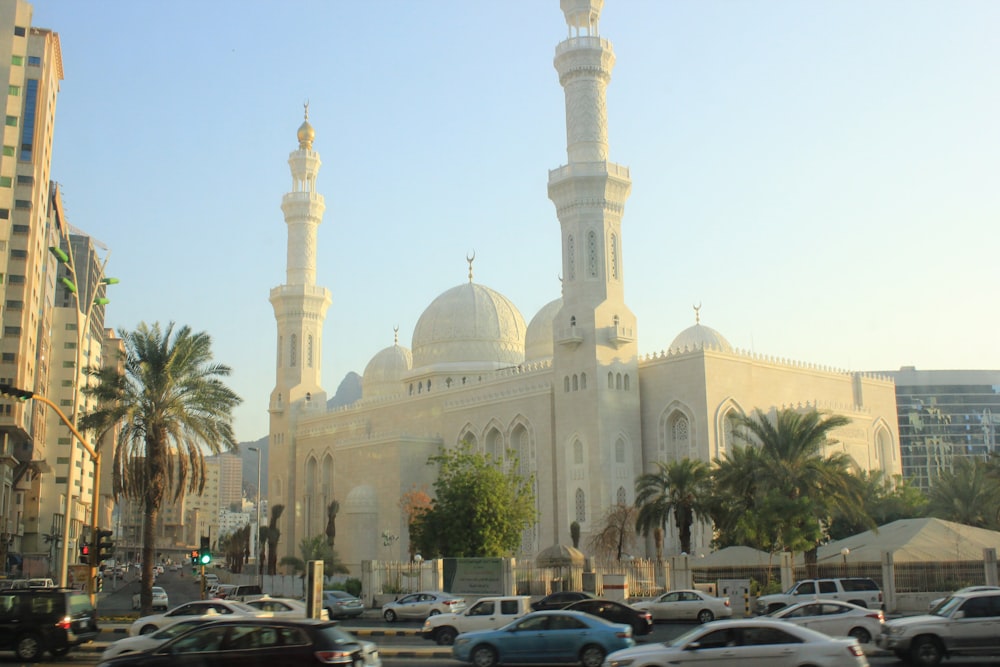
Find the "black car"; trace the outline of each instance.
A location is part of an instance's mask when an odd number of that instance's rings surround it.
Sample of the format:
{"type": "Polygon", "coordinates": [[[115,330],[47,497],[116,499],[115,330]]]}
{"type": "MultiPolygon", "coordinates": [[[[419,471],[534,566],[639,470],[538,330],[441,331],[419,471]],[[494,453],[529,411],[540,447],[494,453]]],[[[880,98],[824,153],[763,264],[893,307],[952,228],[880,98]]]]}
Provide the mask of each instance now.
{"type": "Polygon", "coordinates": [[[379,664],[377,649],[373,643],[361,641],[338,627],[336,622],[316,619],[287,619],[252,617],[230,618],[198,626],[152,649],[145,651],[124,654],[101,662],[99,667],[122,667],[134,665],[144,667],[224,667],[267,665],[344,665],[354,667],[367,664],[379,664]]]}
{"type": "Polygon", "coordinates": [[[98,634],[97,613],[87,594],[79,591],[56,588],[39,588],[35,589],[12,589],[0,591],[0,650],[13,650],[19,660],[27,662],[40,660],[46,651],[55,657],[65,655],[71,648],[94,640],[98,634]]]}
{"type": "Polygon", "coordinates": [[[611,622],[630,625],[633,630],[633,636],[645,635],[650,633],[654,626],[651,614],[647,611],[638,610],[621,602],[603,599],[588,599],[578,601],[569,605],[563,609],[578,611],[600,617],[611,622]]]}
{"type": "Polygon", "coordinates": [[[577,591],[565,591],[550,594],[531,604],[532,609],[536,611],[562,609],[575,602],[594,598],[593,594],[577,591]]]}

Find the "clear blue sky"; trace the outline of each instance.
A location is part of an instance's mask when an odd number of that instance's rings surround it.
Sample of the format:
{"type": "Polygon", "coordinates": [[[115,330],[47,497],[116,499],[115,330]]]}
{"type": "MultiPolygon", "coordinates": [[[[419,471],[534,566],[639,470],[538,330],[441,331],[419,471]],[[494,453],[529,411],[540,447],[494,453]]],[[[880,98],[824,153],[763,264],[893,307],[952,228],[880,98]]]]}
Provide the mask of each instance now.
{"type": "MultiPolygon", "coordinates": [[[[324,383],[331,396],[347,371],[362,372],[371,355],[392,343],[395,324],[407,347],[417,318],[438,294],[466,280],[466,254],[476,251],[475,280],[509,296],[527,319],[559,293],[559,224],[546,193],[547,170],[565,163],[564,100],[552,62],[555,47],[567,35],[558,0],[174,1],[168,2],[36,0],[33,24],[60,33],[65,74],[58,103],[52,174],[63,186],[70,222],[112,248],[108,272],[122,279],[109,295],[108,325],[131,330],[141,321],[185,324],[212,335],[218,361],[232,366],[231,386],[246,400],[237,413],[236,432],[242,441],[267,435],[267,400],[274,383],[275,322],[267,294],[285,280],[286,230],[279,203],[292,184],[286,163],[307,98],[323,164],[317,184],[328,205],[319,233],[317,281],[334,295],[324,330],[324,383]]],[[[617,61],[608,95],[611,157],[632,169],[633,189],[623,224],[623,261],[627,301],[637,315],[641,352],[658,352],[694,320],[692,305],[702,303],[702,323],[721,331],[737,348],[850,370],[1000,368],[997,234],[1000,229],[1000,2],[963,0],[716,1],[606,0],[600,32],[614,44],[617,61]]]]}

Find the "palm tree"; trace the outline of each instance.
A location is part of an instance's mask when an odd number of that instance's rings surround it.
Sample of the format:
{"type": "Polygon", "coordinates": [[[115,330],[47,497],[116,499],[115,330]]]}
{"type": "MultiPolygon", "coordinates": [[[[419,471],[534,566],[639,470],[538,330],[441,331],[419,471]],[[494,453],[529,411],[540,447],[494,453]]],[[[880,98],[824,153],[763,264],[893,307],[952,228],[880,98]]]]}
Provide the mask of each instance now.
{"type": "Polygon", "coordinates": [[[989,464],[959,457],[955,462],[951,471],[944,470],[934,481],[929,491],[928,514],[934,517],[982,528],[992,528],[996,526],[1000,512],[1000,486],[990,473],[989,464]]]}
{"type": "Polygon", "coordinates": [[[695,519],[709,518],[709,492],[710,468],[705,461],[686,458],[669,463],[657,462],[657,471],[641,475],[636,481],[636,494],[635,505],[639,511],[635,522],[636,531],[645,536],[657,527],[665,527],[671,515],[678,530],[682,552],[691,553],[691,530],[695,519]]]}
{"type": "Polygon", "coordinates": [[[340,509],[340,502],[334,499],[329,504],[327,507],[327,523],[325,533],[329,547],[333,550],[336,536],[336,519],[340,509]]]}
{"type": "Polygon", "coordinates": [[[270,511],[269,525],[266,529],[267,559],[268,574],[273,576],[277,574],[278,557],[277,556],[277,545],[281,535],[281,531],[278,527],[278,523],[286,506],[277,503],[270,511]]]}
{"type": "Polygon", "coordinates": [[[156,546],[155,531],[160,506],[167,497],[179,498],[185,491],[199,493],[203,490],[206,478],[204,452],[215,454],[236,449],[237,445],[232,426],[232,411],[243,400],[220,380],[230,374],[230,367],[212,362],[211,339],[206,333],[194,333],[187,325],[175,331],[173,322],[163,330],[157,322],[151,326],[143,322],[133,331],[120,331],[125,353],[120,364],[85,371],[98,381],[84,391],[97,399],[97,409],[81,417],[80,425],[85,429],[101,433],[116,425],[120,427],[113,458],[113,493],[116,499],[123,497],[141,501],[144,515],[140,598],[142,614],[151,613],[153,570],[156,546]]]}
{"type": "MultiPolygon", "coordinates": [[[[759,520],[774,526],[775,545],[782,550],[804,552],[806,567],[816,577],[816,552],[836,511],[849,511],[866,520],[870,527],[875,527],[862,502],[862,485],[859,478],[850,472],[855,463],[844,451],[824,455],[824,449],[835,442],[829,438],[830,432],[850,423],[850,419],[840,415],[824,415],[815,409],[802,413],[790,408],[778,411],[773,420],[758,410],[751,416],[737,416],[736,437],[760,449],[754,481],[757,485],[753,508],[759,520]]],[[[738,445],[734,450],[734,456],[745,456],[746,452],[736,452],[738,445]]]]}

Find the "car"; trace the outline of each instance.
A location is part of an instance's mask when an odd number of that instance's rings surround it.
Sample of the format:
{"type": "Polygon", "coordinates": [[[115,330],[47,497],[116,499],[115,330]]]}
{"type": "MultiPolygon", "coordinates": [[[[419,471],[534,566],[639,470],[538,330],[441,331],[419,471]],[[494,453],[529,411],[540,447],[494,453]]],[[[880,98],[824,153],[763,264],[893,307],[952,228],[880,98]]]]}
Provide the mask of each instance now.
{"type": "Polygon", "coordinates": [[[552,593],[531,604],[531,608],[536,611],[552,609],[562,609],[575,602],[582,600],[595,598],[595,596],[589,593],[580,591],[564,591],[552,593]]]}
{"type": "Polygon", "coordinates": [[[32,662],[40,660],[46,651],[54,657],[63,656],[76,646],[93,641],[99,633],[96,609],[87,594],[79,591],[57,588],[38,588],[34,589],[10,589],[0,592],[0,650],[14,651],[20,662],[32,662]]]}
{"type": "Polygon", "coordinates": [[[127,653],[144,651],[158,646],[170,639],[194,627],[210,621],[218,620],[221,616],[216,613],[210,613],[202,616],[184,617],[177,621],[169,624],[154,633],[126,637],[110,643],[101,654],[101,659],[106,660],[127,653]]]}
{"type": "Polygon", "coordinates": [[[497,630],[485,630],[463,633],[456,637],[452,649],[453,659],[472,663],[477,667],[491,667],[501,664],[524,663],[538,664],[551,662],[564,663],[579,663],[585,667],[600,667],[606,655],[635,645],[631,625],[612,623],[596,616],[577,611],[561,610],[547,610],[529,613],[497,630]]]}
{"type": "MultiPolygon", "coordinates": [[[[260,611],[268,612],[279,618],[307,618],[307,606],[301,601],[289,598],[272,597],[264,595],[245,602],[246,605],[254,608],[260,611]]],[[[320,609],[320,618],[324,620],[329,619],[329,614],[326,608],[320,609]]]]}
{"type": "Polygon", "coordinates": [[[574,611],[578,611],[597,616],[614,623],[629,624],[632,628],[633,636],[642,636],[652,632],[654,625],[650,612],[636,609],[629,605],[615,601],[597,598],[580,600],[569,605],[563,609],[574,611]]]}
{"type": "Polygon", "coordinates": [[[729,597],[715,597],[697,589],[681,589],[666,592],[649,601],[636,602],[631,605],[636,609],[650,612],[654,621],[667,620],[689,620],[705,623],[718,619],[728,618],[732,616],[732,610],[729,597]]]}
{"type": "Polygon", "coordinates": [[[381,667],[381,662],[377,648],[373,643],[361,640],[337,626],[335,621],[312,619],[255,618],[235,616],[194,627],[154,648],[117,656],[100,662],[101,667],[172,667],[182,665],[205,667],[219,667],[235,665],[341,665],[347,667],[381,667]]]}
{"type": "MultiPolygon", "coordinates": [[[[167,593],[164,588],[157,586],[152,586],[152,608],[155,610],[159,609],[166,610],[169,608],[169,598],[167,593]]],[[[141,593],[135,593],[132,597],[132,610],[138,610],[141,608],[141,593]]]]}
{"type": "MultiPolygon", "coordinates": [[[[206,573],[204,576],[205,585],[207,589],[213,586],[217,586],[221,583],[219,578],[217,574],[213,573],[206,573]]],[[[202,576],[197,576],[193,579],[196,584],[200,584],[202,580],[202,576]]]]}
{"type": "Polygon", "coordinates": [[[393,622],[399,619],[413,619],[424,620],[430,616],[442,613],[457,613],[463,611],[466,605],[463,598],[439,591],[425,591],[406,595],[398,599],[383,605],[382,615],[385,621],[393,622]]]}
{"type": "Polygon", "coordinates": [[[850,603],[831,600],[819,600],[796,603],[775,611],[769,617],[807,627],[831,636],[852,636],[862,644],[868,644],[881,634],[885,620],[883,612],[879,610],[873,610],[850,603]]]}
{"type": "Polygon", "coordinates": [[[805,664],[814,667],[868,667],[869,663],[861,646],[856,639],[848,637],[834,638],[813,630],[770,618],[757,617],[739,620],[720,620],[700,625],[671,641],[663,643],[652,642],[616,652],[607,656],[603,667],[661,667],[665,665],[710,665],[714,667],[740,667],[762,665],[769,667],[798,667],[805,664]]]}
{"type": "Polygon", "coordinates": [[[755,610],[759,615],[768,614],[790,604],[817,599],[830,599],[844,601],[864,607],[878,609],[883,608],[883,595],[878,585],[873,579],[864,577],[846,577],[842,578],[814,579],[801,580],[784,592],[760,596],[755,603],[755,610]]]}
{"type": "Polygon", "coordinates": [[[325,590],[323,593],[323,604],[328,613],[330,618],[348,618],[360,616],[365,610],[364,604],[359,598],[341,590],[325,590]]]}
{"type": "MultiPolygon", "coordinates": [[[[990,591],[996,591],[1000,590],[1000,587],[996,586],[981,585],[979,586],[971,586],[959,589],[953,592],[951,595],[959,595],[971,592],[990,591]]],[[[939,605],[950,597],[949,596],[942,598],[938,598],[931,601],[928,606],[929,611],[932,611],[939,605]]]]}
{"type": "Polygon", "coordinates": [[[230,599],[244,602],[248,600],[263,594],[260,586],[256,584],[220,584],[213,593],[213,597],[224,599],[230,599]]]}
{"type": "Polygon", "coordinates": [[[237,588],[236,584],[218,584],[220,585],[215,585],[209,588],[206,592],[210,597],[218,599],[226,599],[229,592],[237,588]]]}
{"type": "Polygon", "coordinates": [[[208,600],[196,600],[181,605],[166,613],[146,616],[140,618],[131,624],[128,631],[129,636],[152,633],[184,617],[205,615],[210,610],[221,615],[256,616],[267,616],[272,614],[254,608],[236,601],[210,599],[208,600]]]}
{"type": "Polygon", "coordinates": [[[898,658],[918,667],[932,667],[938,665],[945,657],[952,658],[959,656],[1000,656],[1000,591],[988,590],[952,595],[929,614],[892,619],[884,624],[882,633],[877,640],[878,647],[893,652],[898,658]]]}

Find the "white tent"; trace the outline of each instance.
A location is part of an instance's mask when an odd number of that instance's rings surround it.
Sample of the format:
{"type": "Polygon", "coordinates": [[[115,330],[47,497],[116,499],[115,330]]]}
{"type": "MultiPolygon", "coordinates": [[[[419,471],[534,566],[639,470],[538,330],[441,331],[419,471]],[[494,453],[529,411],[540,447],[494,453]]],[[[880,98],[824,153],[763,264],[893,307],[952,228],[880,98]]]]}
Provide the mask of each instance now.
{"type": "MultiPolygon", "coordinates": [[[[899,520],[880,527],[875,531],[869,531],[827,544],[818,549],[818,563],[841,562],[844,557],[843,549],[847,549],[847,563],[879,563],[883,552],[891,552],[895,562],[935,562],[965,560],[982,560],[984,548],[993,548],[1000,552],[1000,532],[978,528],[934,518],[921,518],[899,520]]],[[[802,563],[802,555],[796,553],[796,562],[802,563]]]]}

